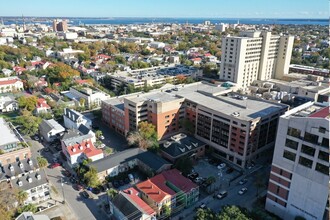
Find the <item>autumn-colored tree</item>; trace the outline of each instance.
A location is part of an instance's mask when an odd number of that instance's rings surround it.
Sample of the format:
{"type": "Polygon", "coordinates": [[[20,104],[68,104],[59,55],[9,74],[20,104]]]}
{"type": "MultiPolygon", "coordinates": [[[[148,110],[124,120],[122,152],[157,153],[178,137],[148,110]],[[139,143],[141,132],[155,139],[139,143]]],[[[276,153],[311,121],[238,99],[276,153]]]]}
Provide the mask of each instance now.
{"type": "Polygon", "coordinates": [[[35,96],[20,96],[17,100],[20,108],[23,108],[29,111],[33,111],[35,109],[37,102],[38,98],[35,96]]]}
{"type": "Polygon", "coordinates": [[[185,81],[187,77],[181,74],[176,76],[176,81],[178,84],[182,84],[186,82],[185,81]]]}
{"type": "Polygon", "coordinates": [[[143,138],[148,139],[157,139],[157,134],[155,125],[152,124],[145,121],[143,121],[139,123],[138,128],[138,129],[141,134],[143,138]]]}

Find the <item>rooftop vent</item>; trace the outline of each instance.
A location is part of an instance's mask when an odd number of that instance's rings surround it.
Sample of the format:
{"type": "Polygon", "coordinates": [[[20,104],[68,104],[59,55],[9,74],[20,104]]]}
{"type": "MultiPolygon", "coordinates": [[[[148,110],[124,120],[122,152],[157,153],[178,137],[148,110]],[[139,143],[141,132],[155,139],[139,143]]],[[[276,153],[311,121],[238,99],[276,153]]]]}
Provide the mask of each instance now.
{"type": "Polygon", "coordinates": [[[19,162],[19,166],[22,170],[23,168],[24,167],[22,162],[19,162]]]}
{"type": "Polygon", "coordinates": [[[9,167],[10,171],[14,171],[14,169],[13,165],[10,164],[9,167]]]}
{"type": "Polygon", "coordinates": [[[83,146],[81,145],[79,145],[79,149],[82,150],[83,150],[83,146]]]}
{"type": "Polygon", "coordinates": [[[33,178],[29,177],[27,179],[29,183],[32,183],[32,179],[33,178]]]}
{"type": "Polygon", "coordinates": [[[76,152],[76,150],[73,146],[72,148],[72,151],[75,152],[76,152]]]}
{"type": "Polygon", "coordinates": [[[240,113],[238,112],[233,112],[231,115],[235,117],[239,117],[240,115],[240,113]]]}
{"type": "Polygon", "coordinates": [[[20,186],[24,185],[23,184],[21,180],[18,180],[17,184],[20,186]]]}
{"type": "Polygon", "coordinates": [[[195,147],[198,147],[198,143],[191,142],[193,143],[191,144],[195,147]]]}
{"type": "Polygon", "coordinates": [[[40,174],[36,174],[36,177],[39,181],[41,179],[41,175],[40,174]]]}
{"type": "Polygon", "coordinates": [[[28,163],[31,167],[33,165],[33,161],[30,159],[28,159],[28,163]]]}
{"type": "Polygon", "coordinates": [[[171,142],[169,141],[167,141],[162,145],[166,148],[168,148],[171,144],[171,142]]]}
{"type": "Polygon", "coordinates": [[[189,150],[193,149],[192,148],[192,146],[191,145],[187,146],[189,145],[185,145],[188,149],[189,150]]]}
{"type": "Polygon", "coordinates": [[[87,148],[90,148],[90,144],[88,142],[86,145],[87,148]]]}
{"type": "Polygon", "coordinates": [[[179,148],[182,153],[186,152],[185,151],[185,148],[179,148]]]}

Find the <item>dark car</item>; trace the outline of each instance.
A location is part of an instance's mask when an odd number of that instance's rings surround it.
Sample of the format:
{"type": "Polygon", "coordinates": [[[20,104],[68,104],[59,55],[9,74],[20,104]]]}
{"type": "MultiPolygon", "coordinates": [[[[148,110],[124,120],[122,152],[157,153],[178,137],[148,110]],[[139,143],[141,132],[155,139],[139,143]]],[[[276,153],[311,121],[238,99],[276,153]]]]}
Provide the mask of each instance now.
{"type": "Polygon", "coordinates": [[[91,191],[95,194],[99,194],[101,192],[100,188],[92,188],[92,190],[91,191]]]}
{"type": "Polygon", "coordinates": [[[195,207],[195,210],[202,209],[206,209],[207,207],[205,203],[201,203],[198,207],[195,207]]]}
{"type": "Polygon", "coordinates": [[[113,181],[112,184],[114,188],[118,188],[120,186],[118,182],[119,181],[113,181]]]}
{"type": "Polygon", "coordinates": [[[121,186],[125,185],[125,182],[123,180],[119,180],[119,185],[121,186]]]}
{"type": "Polygon", "coordinates": [[[71,177],[70,180],[71,183],[74,184],[78,182],[76,178],[75,177],[71,177]]]}
{"type": "Polygon", "coordinates": [[[130,179],[129,178],[125,178],[124,181],[125,184],[129,184],[130,183],[130,179]]]}
{"type": "Polygon", "coordinates": [[[90,196],[87,191],[83,190],[85,191],[83,191],[80,193],[83,197],[87,199],[91,197],[90,196]]]}

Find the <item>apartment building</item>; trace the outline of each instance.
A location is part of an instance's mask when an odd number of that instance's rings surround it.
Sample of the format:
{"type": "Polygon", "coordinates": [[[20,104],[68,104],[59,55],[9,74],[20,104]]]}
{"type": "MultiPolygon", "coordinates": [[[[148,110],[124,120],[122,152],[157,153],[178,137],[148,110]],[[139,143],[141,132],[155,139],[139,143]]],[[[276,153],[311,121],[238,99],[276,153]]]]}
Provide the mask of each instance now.
{"type": "Polygon", "coordinates": [[[285,113],[279,120],[279,128],[277,133],[276,142],[270,177],[268,188],[266,203],[266,209],[284,219],[295,219],[296,216],[301,216],[307,219],[328,219],[329,215],[329,205],[328,201],[329,193],[329,106],[322,106],[316,103],[308,102],[285,113]]]}
{"type": "Polygon", "coordinates": [[[222,39],[222,51],[223,51],[221,59],[220,76],[220,80],[228,80],[237,83],[239,87],[245,88],[251,84],[255,80],[265,80],[273,78],[281,79],[283,75],[289,73],[289,66],[291,57],[294,38],[293,36],[276,36],[271,34],[271,32],[252,31],[247,31],[245,32],[240,32],[239,36],[227,36],[222,39]]]}
{"type": "Polygon", "coordinates": [[[147,121],[155,125],[159,140],[168,137],[174,133],[178,133],[181,129],[185,129],[182,125],[182,121],[186,120],[190,122],[192,131],[195,135],[195,137],[215,149],[215,156],[226,159],[243,168],[252,159],[262,156],[262,152],[269,150],[274,146],[277,126],[279,117],[288,109],[287,105],[236,95],[227,95],[233,89],[225,87],[200,82],[165,90],[155,90],[146,94],[142,93],[131,94],[123,97],[119,97],[107,100],[102,104],[103,121],[117,130],[117,125],[124,125],[124,134],[137,129],[138,125],[141,121],[147,121]],[[116,119],[116,114],[111,113],[116,110],[120,111],[121,117],[116,119]]]}
{"type": "Polygon", "coordinates": [[[110,96],[104,92],[98,91],[88,87],[78,88],[80,87],[71,87],[68,94],[67,92],[65,95],[67,96],[71,99],[76,101],[76,102],[80,104],[80,100],[83,99],[85,100],[85,103],[84,103],[87,108],[95,107],[99,107],[101,105],[101,101],[104,100],[108,99],[110,96]]]}

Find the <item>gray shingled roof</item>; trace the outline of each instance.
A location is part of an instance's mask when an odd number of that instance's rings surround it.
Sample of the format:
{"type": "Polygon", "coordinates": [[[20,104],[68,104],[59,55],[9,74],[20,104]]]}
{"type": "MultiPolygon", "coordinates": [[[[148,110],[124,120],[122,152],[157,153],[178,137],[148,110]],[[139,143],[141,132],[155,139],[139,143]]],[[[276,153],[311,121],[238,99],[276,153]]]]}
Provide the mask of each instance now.
{"type": "Polygon", "coordinates": [[[46,184],[48,181],[44,170],[40,170],[32,173],[29,173],[21,177],[10,180],[13,187],[18,189],[20,190],[24,190],[24,191],[46,184]],[[38,173],[40,175],[40,179],[38,181],[37,177],[38,173]],[[32,178],[32,182],[30,182],[29,183],[28,178],[32,178]],[[19,186],[19,181],[22,181],[22,186],[19,186]]]}
{"type": "Polygon", "coordinates": [[[160,146],[161,151],[165,152],[166,153],[175,158],[181,156],[179,155],[184,155],[188,153],[194,152],[197,148],[199,148],[204,145],[206,144],[199,140],[191,136],[187,136],[178,140],[177,141],[170,138],[166,139],[160,146]]]}
{"type": "Polygon", "coordinates": [[[107,157],[101,159],[90,163],[90,166],[95,166],[99,173],[100,172],[107,170],[110,168],[114,167],[132,160],[137,158],[138,159],[152,169],[156,171],[160,169],[163,166],[167,164],[172,164],[155,154],[151,152],[142,150],[138,148],[133,148],[131,149],[125,150],[107,157]]]}
{"type": "Polygon", "coordinates": [[[0,175],[0,180],[8,179],[14,176],[18,176],[20,174],[27,173],[33,170],[38,168],[38,165],[36,160],[32,159],[25,159],[23,160],[6,165],[0,167],[1,170],[0,175]],[[30,160],[32,161],[32,165],[28,164],[30,160]],[[21,169],[20,164],[22,164],[22,168],[21,169]],[[13,167],[12,169],[11,171],[11,167],[13,167]]]}
{"type": "Polygon", "coordinates": [[[83,116],[82,114],[72,109],[66,108],[64,110],[64,115],[71,120],[71,121],[76,122],[78,118],[83,116]]]}
{"type": "Polygon", "coordinates": [[[78,129],[79,132],[85,135],[89,133],[90,131],[90,129],[84,125],[82,124],[81,124],[78,129]]]}

